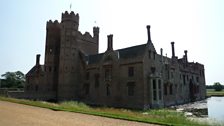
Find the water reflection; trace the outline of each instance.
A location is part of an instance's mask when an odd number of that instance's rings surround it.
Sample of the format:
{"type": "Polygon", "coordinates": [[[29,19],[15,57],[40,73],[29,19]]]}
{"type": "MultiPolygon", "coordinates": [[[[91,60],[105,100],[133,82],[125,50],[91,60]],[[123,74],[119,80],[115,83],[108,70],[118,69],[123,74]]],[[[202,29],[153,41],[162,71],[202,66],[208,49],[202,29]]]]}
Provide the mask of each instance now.
{"type": "Polygon", "coordinates": [[[207,99],[208,113],[209,118],[213,118],[218,120],[220,121],[224,121],[224,97],[211,97],[207,99]]]}

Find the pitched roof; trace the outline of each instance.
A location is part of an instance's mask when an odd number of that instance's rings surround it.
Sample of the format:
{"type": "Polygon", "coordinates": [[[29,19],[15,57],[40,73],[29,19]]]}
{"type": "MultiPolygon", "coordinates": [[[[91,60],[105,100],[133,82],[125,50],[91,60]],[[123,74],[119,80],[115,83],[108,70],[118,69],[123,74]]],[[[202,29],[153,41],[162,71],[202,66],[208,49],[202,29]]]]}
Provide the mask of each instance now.
{"type": "MultiPolygon", "coordinates": [[[[146,45],[147,44],[141,44],[143,45],[139,45],[130,47],[117,50],[114,51],[119,53],[119,58],[122,59],[126,59],[135,58],[139,56],[143,56],[145,51],[146,45]]],[[[88,64],[94,64],[100,62],[100,61],[105,53],[99,53],[101,54],[90,55],[86,57],[86,58],[88,62],[88,64]]]]}
{"type": "Polygon", "coordinates": [[[123,59],[134,58],[138,56],[143,56],[145,51],[146,45],[147,44],[141,44],[143,45],[139,45],[126,48],[118,50],[117,50],[119,53],[121,59],[123,59]]]}
{"type": "MultiPolygon", "coordinates": [[[[26,75],[27,76],[31,76],[35,74],[38,69],[38,66],[35,65],[26,75]]],[[[40,65],[40,72],[43,72],[44,70],[44,66],[42,65],[40,65]]]]}

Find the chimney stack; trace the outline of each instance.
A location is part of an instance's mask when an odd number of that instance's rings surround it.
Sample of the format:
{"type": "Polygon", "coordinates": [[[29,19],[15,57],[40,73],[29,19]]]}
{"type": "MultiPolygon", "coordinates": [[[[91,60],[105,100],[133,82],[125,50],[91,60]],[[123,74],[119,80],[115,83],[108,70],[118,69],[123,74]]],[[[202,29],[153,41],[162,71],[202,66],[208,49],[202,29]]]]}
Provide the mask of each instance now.
{"type": "Polygon", "coordinates": [[[187,64],[188,61],[188,59],[187,52],[189,51],[185,50],[184,49],[185,56],[186,60],[185,58],[187,64]]]}
{"type": "Polygon", "coordinates": [[[107,50],[110,51],[108,50],[113,50],[113,35],[111,34],[107,36],[108,38],[108,46],[107,50]]]}
{"type": "Polygon", "coordinates": [[[171,42],[172,50],[172,58],[175,58],[175,53],[174,42],[171,42]]]}
{"type": "Polygon", "coordinates": [[[149,43],[153,42],[151,40],[150,28],[150,25],[148,25],[146,26],[147,30],[148,38],[148,43],[149,43]]]}
{"type": "Polygon", "coordinates": [[[161,55],[161,61],[163,64],[163,49],[161,47],[160,51],[161,55]]]}
{"type": "Polygon", "coordinates": [[[40,65],[39,61],[40,63],[40,54],[37,54],[36,57],[36,66],[39,66],[40,65]]]}

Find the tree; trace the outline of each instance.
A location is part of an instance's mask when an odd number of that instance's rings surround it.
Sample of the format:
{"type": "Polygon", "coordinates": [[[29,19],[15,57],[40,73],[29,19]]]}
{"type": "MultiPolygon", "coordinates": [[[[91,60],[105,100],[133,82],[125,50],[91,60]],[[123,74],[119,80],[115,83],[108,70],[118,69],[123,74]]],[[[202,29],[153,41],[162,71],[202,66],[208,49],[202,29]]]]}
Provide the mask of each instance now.
{"type": "Polygon", "coordinates": [[[223,87],[219,82],[215,82],[213,86],[213,87],[215,90],[216,91],[220,91],[224,88],[223,87]]]}
{"type": "Polygon", "coordinates": [[[21,71],[18,71],[14,72],[5,72],[7,73],[0,75],[5,79],[2,79],[1,89],[2,88],[23,88],[25,84],[25,76],[21,71]]]}

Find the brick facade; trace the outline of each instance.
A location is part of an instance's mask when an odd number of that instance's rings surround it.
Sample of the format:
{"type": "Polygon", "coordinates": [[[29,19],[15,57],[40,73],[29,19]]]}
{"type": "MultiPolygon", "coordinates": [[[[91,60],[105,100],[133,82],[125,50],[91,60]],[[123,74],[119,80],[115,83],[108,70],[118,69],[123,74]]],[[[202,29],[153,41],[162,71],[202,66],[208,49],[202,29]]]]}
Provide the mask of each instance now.
{"type": "Polygon", "coordinates": [[[62,16],[61,22],[56,21],[52,22],[51,20],[47,22],[47,31],[45,51],[45,60],[44,65],[39,65],[40,56],[37,54],[36,64],[26,75],[27,82],[25,91],[28,98],[44,100],[54,100],[58,101],[67,100],[75,100],[87,103],[87,104],[109,106],[115,107],[136,108],[140,109],[162,107],[178,104],[181,104],[205,98],[205,85],[204,66],[201,64],[192,62],[188,62],[187,55],[187,51],[184,51],[184,58],[176,58],[175,53],[174,42],[171,43],[172,51],[172,57],[170,58],[163,56],[162,49],[160,50],[160,54],[157,53],[151,40],[150,31],[150,26],[147,26],[148,40],[146,44],[139,45],[117,50],[113,50],[113,35],[108,35],[108,49],[103,53],[98,53],[99,39],[99,27],[93,27],[93,37],[87,32],[83,34],[78,30],[79,22],[79,15],[73,12],[69,13],[66,11],[62,16]]]}

